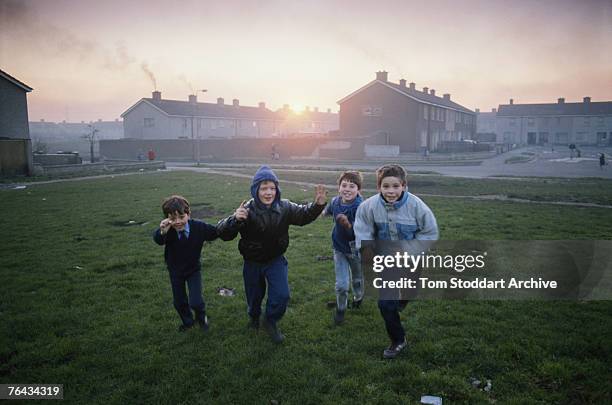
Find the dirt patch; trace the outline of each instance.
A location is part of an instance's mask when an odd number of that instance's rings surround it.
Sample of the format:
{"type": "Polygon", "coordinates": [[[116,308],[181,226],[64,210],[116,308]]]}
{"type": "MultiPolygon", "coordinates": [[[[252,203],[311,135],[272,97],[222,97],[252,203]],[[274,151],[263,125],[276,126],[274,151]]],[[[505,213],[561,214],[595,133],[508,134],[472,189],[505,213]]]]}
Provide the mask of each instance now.
{"type": "Polygon", "coordinates": [[[228,213],[214,209],[209,203],[202,203],[200,204],[193,204],[190,206],[191,212],[191,218],[202,218],[215,217],[229,215],[228,213]]]}

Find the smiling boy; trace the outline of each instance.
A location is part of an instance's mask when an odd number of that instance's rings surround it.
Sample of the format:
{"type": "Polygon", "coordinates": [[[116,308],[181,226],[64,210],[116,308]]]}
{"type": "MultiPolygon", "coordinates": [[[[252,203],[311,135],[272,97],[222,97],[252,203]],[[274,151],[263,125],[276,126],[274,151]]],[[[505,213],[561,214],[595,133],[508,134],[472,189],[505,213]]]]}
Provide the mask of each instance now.
{"type": "Polygon", "coordinates": [[[154,232],[153,239],[158,245],[165,245],[164,256],[170,276],[174,306],[180,317],[182,322],[178,329],[181,333],[194,325],[194,318],[191,310],[195,311],[195,318],[203,331],[207,331],[209,327],[202,290],[201,266],[200,262],[201,252],[204,241],[211,241],[217,238],[217,232],[215,227],[198,220],[191,219],[189,202],[183,197],[178,195],[173,195],[164,200],[162,204],[162,210],[165,217],[161,222],[159,228],[154,232]],[[186,286],[188,287],[189,295],[187,295],[186,286]]]}
{"type": "Polygon", "coordinates": [[[360,194],[363,180],[361,173],[354,171],[346,171],[338,178],[338,196],[334,197],[324,213],[333,217],[335,223],[332,233],[332,239],[334,258],[335,275],[336,309],[334,313],[334,324],[339,325],[343,322],[348,304],[348,293],[351,283],[353,291],[353,308],[359,308],[363,298],[363,276],[360,259],[355,247],[355,235],[353,229],[353,224],[355,220],[355,215],[359,206],[363,200],[360,194]]]}
{"type": "MultiPolygon", "coordinates": [[[[438,240],[438,227],[435,217],[429,207],[418,197],[408,192],[406,181],[406,173],[402,167],[394,164],[383,166],[377,170],[377,188],[379,193],[369,198],[360,205],[357,211],[354,228],[357,249],[362,248],[362,241],[385,240],[438,240]]],[[[405,332],[400,320],[400,312],[406,305],[408,301],[379,299],[378,304],[391,344],[383,353],[383,357],[389,359],[395,358],[407,345],[405,337],[405,332]]]]}

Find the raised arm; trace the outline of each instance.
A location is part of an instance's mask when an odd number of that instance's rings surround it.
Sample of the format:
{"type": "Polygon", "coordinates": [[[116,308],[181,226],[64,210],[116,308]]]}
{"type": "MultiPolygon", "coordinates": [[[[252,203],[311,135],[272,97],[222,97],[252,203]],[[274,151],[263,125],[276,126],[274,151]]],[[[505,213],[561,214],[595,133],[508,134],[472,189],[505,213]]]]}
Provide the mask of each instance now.
{"type": "Polygon", "coordinates": [[[216,229],[219,238],[225,241],[233,240],[238,234],[241,228],[245,225],[248,218],[249,210],[248,205],[244,200],[236,210],[234,214],[218,222],[216,229]]]}
{"type": "Polygon", "coordinates": [[[290,224],[295,225],[302,226],[312,222],[317,218],[326,207],[327,191],[323,185],[320,184],[315,187],[315,199],[314,203],[303,205],[296,204],[292,202],[288,202],[289,216],[290,224]]]}
{"type": "Polygon", "coordinates": [[[158,244],[163,246],[166,242],[166,237],[167,233],[170,228],[172,223],[170,219],[168,218],[164,218],[160,223],[160,225],[158,229],[154,232],[153,237],[154,241],[158,244]]]}

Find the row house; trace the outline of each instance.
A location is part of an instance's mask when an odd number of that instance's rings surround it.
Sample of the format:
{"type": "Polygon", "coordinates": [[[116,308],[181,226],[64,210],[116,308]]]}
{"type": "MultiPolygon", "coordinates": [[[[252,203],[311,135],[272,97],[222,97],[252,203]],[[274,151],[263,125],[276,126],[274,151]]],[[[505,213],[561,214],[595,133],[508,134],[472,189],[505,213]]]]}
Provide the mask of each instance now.
{"type": "Polygon", "coordinates": [[[344,137],[369,137],[377,144],[399,145],[400,153],[415,152],[424,150],[437,151],[445,141],[457,141],[474,138],[476,131],[476,121],[474,112],[451,100],[451,95],[447,93],[440,96],[436,95],[436,90],[427,87],[417,90],[415,83],[407,83],[403,78],[397,83],[389,82],[387,71],[378,71],[375,79],[339,101],[340,109],[340,134],[344,137]]]}

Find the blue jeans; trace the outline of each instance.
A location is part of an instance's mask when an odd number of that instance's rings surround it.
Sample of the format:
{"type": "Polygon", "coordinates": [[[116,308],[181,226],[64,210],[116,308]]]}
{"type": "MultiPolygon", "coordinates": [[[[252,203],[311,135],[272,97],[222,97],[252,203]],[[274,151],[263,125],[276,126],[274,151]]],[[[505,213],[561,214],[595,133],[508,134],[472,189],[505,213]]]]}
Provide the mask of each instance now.
{"type": "Polygon", "coordinates": [[[191,310],[195,312],[197,320],[203,320],[205,315],[205,303],[202,294],[202,282],[201,271],[197,271],[187,277],[178,276],[170,272],[170,279],[172,288],[173,302],[175,308],[185,326],[191,326],[195,322],[191,310]],[[186,286],[188,287],[189,295],[187,295],[186,286]]]}
{"type": "Polygon", "coordinates": [[[363,281],[363,275],[360,258],[357,255],[344,253],[334,249],[334,259],[336,280],[335,287],[337,302],[337,307],[339,311],[343,311],[347,309],[349,287],[352,279],[352,285],[354,300],[358,301],[362,299],[364,294],[363,281]]]}
{"type": "Polygon", "coordinates": [[[268,298],[266,304],[266,311],[265,316],[268,321],[272,323],[278,322],[283,316],[286,310],[290,295],[288,280],[288,263],[284,256],[281,255],[266,263],[260,263],[249,261],[244,261],[243,271],[243,275],[249,315],[254,318],[259,318],[261,314],[261,305],[266,292],[266,286],[268,290],[268,298]]]}

